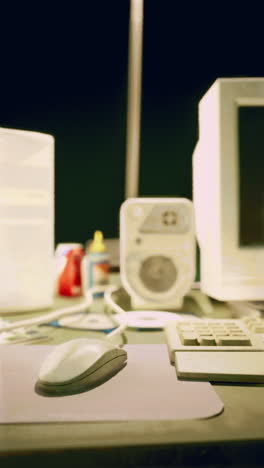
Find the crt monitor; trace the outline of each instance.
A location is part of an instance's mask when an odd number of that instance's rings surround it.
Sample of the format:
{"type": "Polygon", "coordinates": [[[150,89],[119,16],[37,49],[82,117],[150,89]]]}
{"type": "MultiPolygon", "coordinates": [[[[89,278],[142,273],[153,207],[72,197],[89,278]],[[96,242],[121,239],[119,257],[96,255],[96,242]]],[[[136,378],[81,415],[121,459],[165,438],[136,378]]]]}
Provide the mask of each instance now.
{"type": "Polygon", "coordinates": [[[201,270],[201,289],[208,295],[216,299],[225,301],[264,300],[264,132],[264,78],[222,78],[216,80],[199,103],[199,139],[193,154],[193,196],[197,239],[200,248],[201,270]]]}

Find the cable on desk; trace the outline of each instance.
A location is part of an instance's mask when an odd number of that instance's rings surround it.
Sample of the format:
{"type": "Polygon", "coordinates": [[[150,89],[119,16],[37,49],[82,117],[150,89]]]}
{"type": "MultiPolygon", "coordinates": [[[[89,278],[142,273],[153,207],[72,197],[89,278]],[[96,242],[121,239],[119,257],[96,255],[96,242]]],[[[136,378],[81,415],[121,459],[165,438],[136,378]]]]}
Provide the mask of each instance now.
{"type": "Polygon", "coordinates": [[[0,327],[0,332],[8,331],[13,330],[17,328],[24,327],[29,327],[29,326],[42,324],[65,316],[80,312],[84,310],[89,308],[93,301],[92,290],[88,290],[85,300],[80,303],[76,305],[62,308],[55,311],[44,314],[40,316],[28,319],[20,320],[0,327]]]}
{"type": "MultiPolygon", "coordinates": [[[[5,332],[16,329],[22,327],[26,328],[33,325],[37,325],[52,321],[56,319],[77,313],[89,308],[93,301],[93,294],[104,291],[104,297],[106,302],[111,308],[114,312],[125,315],[125,311],[113,301],[112,296],[114,292],[118,291],[119,287],[113,286],[103,287],[96,287],[88,289],[85,294],[85,300],[78,304],[70,307],[66,307],[52,312],[47,313],[37,317],[18,321],[6,325],[0,326],[0,332],[5,332]]],[[[127,327],[127,323],[123,323],[120,325],[107,335],[106,339],[110,340],[117,335],[122,333],[127,327]]]]}
{"type": "MultiPolygon", "coordinates": [[[[112,297],[113,293],[119,291],[121,287],[111,286],[105,290],[104,298],[106,303],[106,305],[110,307],[112,311],[116,312],[117,314],[125,316],[126,315],[126,311],[122,308],[114,301],[112,297]]],[[[121,335],[123,341],[123,345],[127,343],[126,335],[125,337],[124,331],[127,327],[127,322],[126,318],[125,321],[121,324],[118,323],[114,318],[114,314],[109,314],[108,310],[106,313],[111,316],[111,320],[117,325],[117,328],[116,328],[107,335],[106,340],[110,340],[115,336],[119,334],[121,335]]]]}
{"type": "MultiPolygon", "coordinates": [[[[125,317],[123,323],[119,324],[116,320],[117,327],[107,335],[106,339],[110,340],[118,334],[122,334],[127,327],[127,312],[113,300],[113,293],[119,291],[121,287],[113,286],[99,286],[88,289],[85,293],[85,300],[76,305],[56,310],[31,319],[27,319],[0,326],[0,332],[8,331],[23,327],[29,327],[33,325],[37,325],[49,322],[59,318],[74,314],[89,309],[93,301],[93,293],[104,292],[104,299],[107,305],[117,314],[125,317]]],[[[203,311],[205,316],[211,316],[213,311],[212,306],[207,296],[202,297],[199,295],[197,290],[199,285],[194,283],[194,288],[186,295],[196,301],[203,311]]]]}

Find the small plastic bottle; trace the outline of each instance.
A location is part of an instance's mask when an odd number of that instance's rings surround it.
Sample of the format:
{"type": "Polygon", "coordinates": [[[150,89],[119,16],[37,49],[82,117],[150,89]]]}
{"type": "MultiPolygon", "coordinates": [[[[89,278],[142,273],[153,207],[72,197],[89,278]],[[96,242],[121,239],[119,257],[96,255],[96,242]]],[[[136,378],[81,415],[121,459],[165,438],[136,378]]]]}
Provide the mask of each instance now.
{"type": "MultiPolygon", "coordinates": [[[[100,231],[95,231],[93,240],[88,247],[88,251],[84,261],[84,281],[86,289],[93,287],[107,285],[109,282],[109,272],[110,268],[109,257],[108,253],[106,251],[106,247],[103,240],[103,233],[100,231]]],[[[99,297],[103,296],[103,292],[98,293],[94,293],[94,297],[99,297]]]]}

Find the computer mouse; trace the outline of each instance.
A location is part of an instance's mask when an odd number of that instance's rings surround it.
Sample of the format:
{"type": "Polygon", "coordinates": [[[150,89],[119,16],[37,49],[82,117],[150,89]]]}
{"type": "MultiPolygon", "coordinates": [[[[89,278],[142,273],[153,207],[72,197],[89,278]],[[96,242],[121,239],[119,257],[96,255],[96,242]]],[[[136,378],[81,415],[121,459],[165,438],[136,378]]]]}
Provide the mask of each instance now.
{"type": "Polygon", "coordinates": [[[82,338],[77,338],[56,346],[54,350],[46,357],[40,368],[35,389],[37,393],[46,396],[60,396],[84,392],[104,383],[116,374],[126,365],[127,353],[124,349],[105,340],[82,338]]]}

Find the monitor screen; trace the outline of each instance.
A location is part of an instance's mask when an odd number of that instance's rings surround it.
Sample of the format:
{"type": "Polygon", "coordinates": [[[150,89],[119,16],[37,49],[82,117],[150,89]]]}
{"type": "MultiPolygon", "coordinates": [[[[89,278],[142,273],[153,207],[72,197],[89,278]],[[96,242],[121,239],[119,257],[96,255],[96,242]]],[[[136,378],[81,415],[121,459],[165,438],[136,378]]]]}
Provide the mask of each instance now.
{"type": "Polygon", "coordinates": [[[264,106],[238,106],[238,123],[239,173],[239,198],[240,202],[239,213],[239,245],[242,247],[264,247],[264,174],[263,170],[264,164],[264,106]]]}

